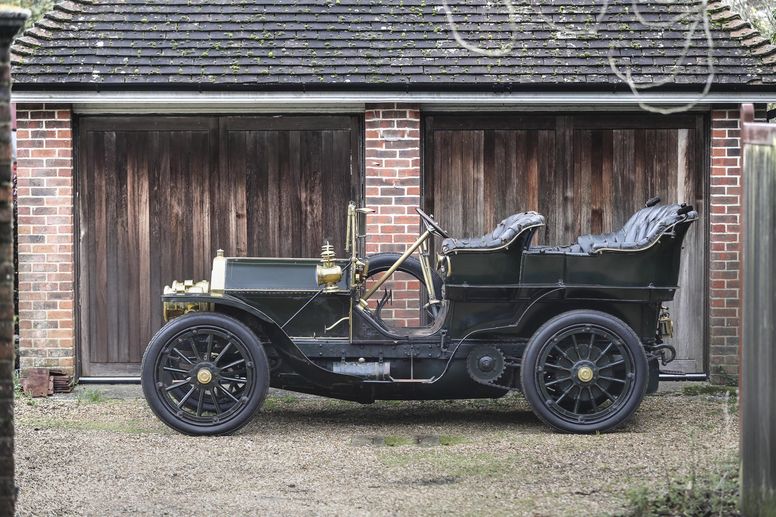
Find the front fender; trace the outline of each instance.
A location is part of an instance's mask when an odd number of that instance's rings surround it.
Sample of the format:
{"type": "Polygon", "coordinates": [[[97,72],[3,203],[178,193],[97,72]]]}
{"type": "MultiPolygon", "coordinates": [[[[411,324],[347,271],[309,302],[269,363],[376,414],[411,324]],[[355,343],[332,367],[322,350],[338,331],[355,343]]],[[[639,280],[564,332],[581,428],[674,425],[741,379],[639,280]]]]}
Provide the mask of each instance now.
{"type": "Polygon", "coordinates": [[[353,376],[334,373],[312,362],[301,350],[281,327],[281,325],[259,309],[248,304],[241,300],[227,294],[208,294],[189,293],[162,296],[163,303],[172,303],[186,305],[190,304],[202,306],[209,304],[214,312],[224,312],[222,308],[230,308],[232,314],[236,309],[238,320],[240,314],[251,316],[259,320],[263,329],[269,338],[274,349],[289,366],[312,382],[328,388],[335,386],[349,386],[362,383],[362,379],[353,376]]]}
{"type": "MultiPolygon", "coordinates": [[[[227,294],[189,293],[184,294],[177,294],[163,295],[162,300],[163,304],[178,304],[182,307],[191,305],[198,306],[209,304],[216,306],[232,307],[255,317],[266,323],[274,324],[279,327],[279,324],[263,312],[237,298],[227,294]]],[[[166,315],[175,311],[171,309],[166,315]]]]}

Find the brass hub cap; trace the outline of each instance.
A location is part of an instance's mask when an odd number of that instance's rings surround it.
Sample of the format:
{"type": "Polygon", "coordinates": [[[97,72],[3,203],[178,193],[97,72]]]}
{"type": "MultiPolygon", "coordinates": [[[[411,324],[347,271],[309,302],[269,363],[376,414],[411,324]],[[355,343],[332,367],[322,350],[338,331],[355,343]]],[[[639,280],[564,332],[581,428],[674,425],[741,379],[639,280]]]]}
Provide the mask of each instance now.
{"type": "Polygon", "coordinates": [[[593,379],[594,375],[593,369],[588,366],[582,366],[577,372],[577,376],[580,381],[585,382],[589,382],[593,379]]]}
{"type": "Polygon", "coordinates": [[[201,368],[196,375],[197,381],[201,384],[209,384],[212,380],[212,375],[211,371],[205,368],[201,368]]]}

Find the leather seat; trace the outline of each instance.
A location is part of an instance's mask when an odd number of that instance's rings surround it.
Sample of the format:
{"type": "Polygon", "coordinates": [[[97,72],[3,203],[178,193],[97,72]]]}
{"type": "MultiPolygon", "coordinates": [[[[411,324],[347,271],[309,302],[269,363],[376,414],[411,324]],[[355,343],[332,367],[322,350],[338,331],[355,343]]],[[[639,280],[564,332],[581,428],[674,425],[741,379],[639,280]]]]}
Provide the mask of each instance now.
{"type": "Polygon", "coordinates": [[[581,235],[573,245],[542,248],[535,249],[540,253],[559,253],[590,254],[606,250],[615,250],[632,251],[642,249],[649,246],[655,241],[669,228],[682,221],[697,219],[698,215],[694,210],[687,210],[686,205],[672,204],[666,205],[657,205],[641,209],[633,215],[619,231],[613,233],[581,235]]]}
{"type": "Polygon", "coordinates": [[[481,237],[475,238],[460,239],[448,238],[442,242],[442,249],[443,253],[447,253],[463,249],[472,250],[488,250],[497,249],[509,244],[524,230],[531,227],[540,226],[545,224],[545,217],[536,212],[531,211],[515,214],[501,221],[493,231],[481,237]]]}

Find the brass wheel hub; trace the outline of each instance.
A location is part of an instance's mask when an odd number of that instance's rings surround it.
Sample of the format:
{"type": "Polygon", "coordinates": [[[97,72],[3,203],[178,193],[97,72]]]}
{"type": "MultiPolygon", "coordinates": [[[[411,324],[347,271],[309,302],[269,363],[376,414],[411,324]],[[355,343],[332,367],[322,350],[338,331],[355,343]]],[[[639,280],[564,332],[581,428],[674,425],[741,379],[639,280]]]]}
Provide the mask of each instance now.
{"type": "Polygon", "coordinates": [[[580,381],[586,383],[592,380],[594,376],[594,372],[592,368],[588,366],[584,366],[579,368],[577,372],[577,376],[580,381]]]}
{"type": "Polygon", "coordinates": [[[205,385],[210,383],[213,377],[212,372],[206,368],[202,368],[198,370],[196,375],[197,381],[201,384],[205,385]]]}

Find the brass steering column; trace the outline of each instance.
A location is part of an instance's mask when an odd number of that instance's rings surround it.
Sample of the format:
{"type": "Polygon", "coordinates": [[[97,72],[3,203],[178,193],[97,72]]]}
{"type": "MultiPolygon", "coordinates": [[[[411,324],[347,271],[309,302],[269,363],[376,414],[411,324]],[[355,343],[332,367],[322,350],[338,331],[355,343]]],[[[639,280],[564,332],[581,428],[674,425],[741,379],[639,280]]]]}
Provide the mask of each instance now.
{"type": "MultiPolygon", "coordinates": [[[[360,300],[359,303],[364,309],[368,306],[367,301],[388,279],[420,246],[424,244],[431,234],[431,231],[427,229],[397,260],[383,275],[364,295],[360,300]]],[[[429,291],[429,296],[434,296],[433,284],[429,288],[428,283],[430,280],[430,274],[426,280],[429,291]]],[[[427,276],[424,270],[424,277],[427,276]]]]}

